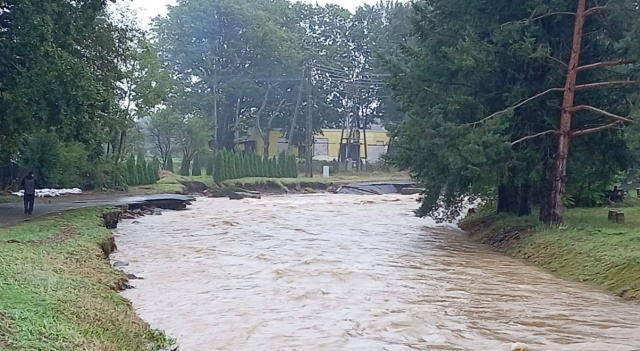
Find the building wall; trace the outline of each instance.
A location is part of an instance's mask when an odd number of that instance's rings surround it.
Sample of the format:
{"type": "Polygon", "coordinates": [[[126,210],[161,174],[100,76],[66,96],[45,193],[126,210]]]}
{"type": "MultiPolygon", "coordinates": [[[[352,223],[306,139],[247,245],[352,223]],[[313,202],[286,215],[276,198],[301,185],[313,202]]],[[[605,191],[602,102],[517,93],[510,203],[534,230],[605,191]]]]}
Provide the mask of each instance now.
{"type": "MultiPolygon", "coordinates": [[[[315,143],[326,142],[327,157],[331,159],[338,159],[340,150],[340,141],[342,133],[341,129],[324,129],[321,134],[314,135],[315,143]]],[[[367,130],[366,134],[369,156],[374,158],[381,154],[385,153],[390,140],[386,130],[367,130]]],[[[278,141],[285,141],[283,131],[279,129],[271,130],[269,137],[270,141],[269,156],[275,156],[287,147],[287,143],[281,143],[278,141]]],[[[263,156],[264,144],[260,137],[254,134],[251,139],[256,141],[256,153],[263,156]]],[[[363,135],[361,131],[360,138],[361,146],[360,154],[363,158],[365,154],[365,148],[363,135]]],[[[322,157],[317,154],[321,149],[324,150],[324,147],[319,147],[314,154],[315,157],[322,157]]],[[[297,147],[293,147],[293,153],[299,156],[297,147]]],[[[373,158],[372,163],[378,160],[373,158]]]]}

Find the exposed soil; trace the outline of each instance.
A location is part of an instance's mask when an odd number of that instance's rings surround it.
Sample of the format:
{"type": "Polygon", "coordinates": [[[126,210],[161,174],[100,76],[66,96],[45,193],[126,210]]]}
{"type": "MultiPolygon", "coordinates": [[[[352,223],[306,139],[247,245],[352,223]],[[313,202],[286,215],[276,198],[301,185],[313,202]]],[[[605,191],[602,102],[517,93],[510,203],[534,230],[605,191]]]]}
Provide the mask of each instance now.
{"type": "Polygon", "coordinates": [[[501,231],[494,228],[491,224],[491,218],[484,217],[484,218],[470,220],[464,221],[460,224],[460,228],[466,231],[476,241],[491,246],[498,251],[504,253],[515,247],[518,243],[529,235],[529,228],[524,226],[519,226],[506,229],[501,231]]]}

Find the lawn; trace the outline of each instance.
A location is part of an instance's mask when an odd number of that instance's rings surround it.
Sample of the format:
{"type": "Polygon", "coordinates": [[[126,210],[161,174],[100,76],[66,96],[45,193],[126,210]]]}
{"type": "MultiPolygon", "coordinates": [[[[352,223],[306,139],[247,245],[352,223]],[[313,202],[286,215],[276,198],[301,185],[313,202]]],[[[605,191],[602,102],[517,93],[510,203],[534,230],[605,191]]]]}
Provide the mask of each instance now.
{"type": "Polygon", "coordinates": [[[130,304],[117,293],[118,288],[126,278],[122,272],[112,269],[107,258],[112,248],[113,236],[108,230],[100,226],[102,207],[69,212],[56,216],[52,216],[8,228],[0,229],[0,313],[0,350],[36,350],[47,351],[86,350],[141,351],[158,350],[170,343],[163,334],[155,331],[137,317],[130,304]]]}

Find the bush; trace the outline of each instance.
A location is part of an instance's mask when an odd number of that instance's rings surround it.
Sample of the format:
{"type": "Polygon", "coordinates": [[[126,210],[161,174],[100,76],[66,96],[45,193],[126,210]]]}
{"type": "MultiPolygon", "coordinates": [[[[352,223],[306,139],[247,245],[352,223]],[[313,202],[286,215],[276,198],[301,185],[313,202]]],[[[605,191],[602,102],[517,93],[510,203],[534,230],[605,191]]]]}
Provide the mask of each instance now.
{"type": "Polygon", "coordinates": [[[25,167],[35,172],[38,179],[44,186],[51,186],[56,185],[59,177],[60,144],[57,136],[53,133],[46,133],[42,132],[27,139],[22,151],[21,160],[25,167]]]}
{"type": "Polygon", "coordinates": [[[89,152],[84,144],[77,143],[69,143],[61,144],[59,150],[58,175],[58,180],[55,185],[65,188],[80,187],[85,188],[97,186],[102,186],[106,180],[96,171],[99,165],[99,160],[93,166],[89,161],[89,152]],[[90,184],[95,182],[99,184],[90,184]],[[97,179],[103,178],[101,181],[97,179]]]}

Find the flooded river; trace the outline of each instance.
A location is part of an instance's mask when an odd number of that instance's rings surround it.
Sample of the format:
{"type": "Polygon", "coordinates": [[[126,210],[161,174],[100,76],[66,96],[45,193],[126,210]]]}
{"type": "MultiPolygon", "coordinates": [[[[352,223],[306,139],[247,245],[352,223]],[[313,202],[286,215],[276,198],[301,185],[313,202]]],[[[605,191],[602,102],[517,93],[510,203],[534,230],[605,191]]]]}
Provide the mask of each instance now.
{"type": "Polygon", "coordinates": [[[414,217],[415,199],[396,195],[362,197],[345,195],[310,195],[306,196],[272,197],[256,200],[199,199],[188,212],[171,212],[122,223],[116,234],[119,250],[112,259],[129,262],[126,272],[145,278],[131,281],[136,288],[122,294],[131,301],[141,317],[157,328],[178,339],[181,351],[240,350],[509,350],[514,342],[526,343],[534,350],[640,350],[640,306],[625,302],[584,285],[562,281],[537,268],[501,255],[467,241],[461,232],[449,227],[438,227],[433,221],[414,217]]]}

